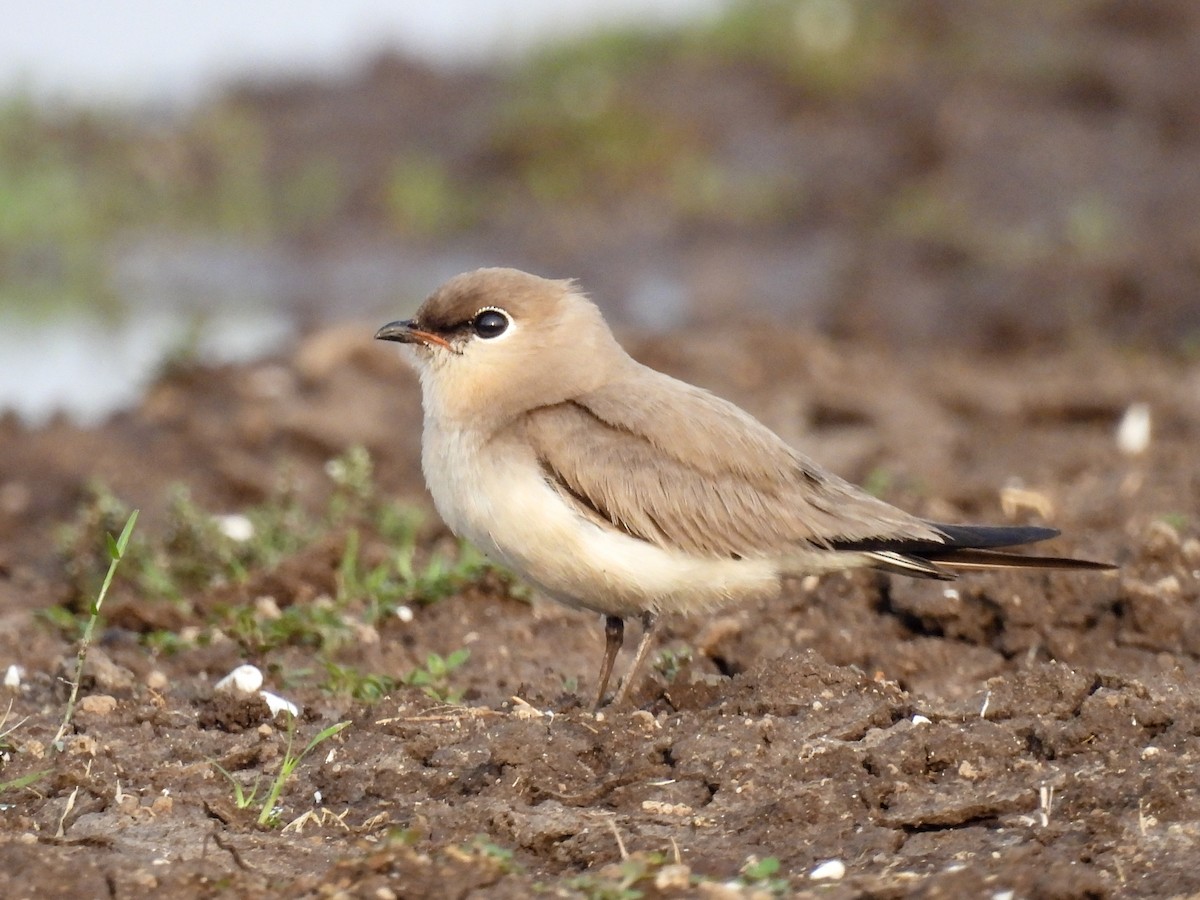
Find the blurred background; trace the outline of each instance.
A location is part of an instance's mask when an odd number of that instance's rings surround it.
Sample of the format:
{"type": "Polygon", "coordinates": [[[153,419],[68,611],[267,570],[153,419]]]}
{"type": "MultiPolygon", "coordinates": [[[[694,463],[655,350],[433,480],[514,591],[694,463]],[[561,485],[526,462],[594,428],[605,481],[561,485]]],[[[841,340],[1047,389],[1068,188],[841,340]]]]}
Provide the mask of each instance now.
{"type": "Polygon", "coordinates": [[[8,4],[0,40],[0,410],[36,424],[60,412],[89,423],[133,402],[146,381],[173,360],[242,360],[277,351],[300,332],[347,319],[373,324],[409,313],[442,278],[479,265],[513,265],[556,277],[576,276],[622,329],[645,334],[715,322],[775,321],[922,354],[948,345],[996,354],[1114,343],[1156,353],[1200,354],[1200,5],[1190,0],[911,0],[523,0],[519,2],[179,2],[65,0],[54,5],[8,4]]]}

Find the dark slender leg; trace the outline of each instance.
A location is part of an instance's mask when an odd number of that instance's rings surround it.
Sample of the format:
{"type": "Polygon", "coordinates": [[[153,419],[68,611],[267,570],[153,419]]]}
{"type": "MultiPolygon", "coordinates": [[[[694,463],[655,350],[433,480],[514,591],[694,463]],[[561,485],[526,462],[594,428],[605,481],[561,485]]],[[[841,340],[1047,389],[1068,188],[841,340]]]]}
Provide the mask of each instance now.
{"type": "Polygon", "coordinates": [[[613,705],[620,706],[626,699],[636,682],[637,674],[653,642],[657,617],[653,612],[647,611],[642,614],[643,632],[636,651],[635,656],[613,701],[613,705]]]}
{"type": "Polygon", "coordinates": [[[624,620],[620,617],[608,615],[605,619],[605,636],[606,640],[605,653],[599,679],[598,691],[594,710],[601,708],[616,658],[623,644],[624,630],[624,620]]]}

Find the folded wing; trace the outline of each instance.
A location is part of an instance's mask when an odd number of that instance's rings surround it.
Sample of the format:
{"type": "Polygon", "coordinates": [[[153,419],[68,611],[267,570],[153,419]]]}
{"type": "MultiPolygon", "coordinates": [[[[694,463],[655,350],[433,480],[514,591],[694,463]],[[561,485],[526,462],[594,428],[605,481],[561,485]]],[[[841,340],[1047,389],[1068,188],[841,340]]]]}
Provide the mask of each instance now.
{"type": "Polygon", "coordinates": [[[944,540],[936,528],[869,495],[804,458],[748,414],[709,393],[655,372],[637,379],[637,387],[619,381],[573,401],[536,410],[525,419],[526,437],[547,479],[585,515],[647,542],[709,556],[731,558],[776,557],[801,549],[830,548],[862,542],[915,542],[939,544],[944,540]]]}

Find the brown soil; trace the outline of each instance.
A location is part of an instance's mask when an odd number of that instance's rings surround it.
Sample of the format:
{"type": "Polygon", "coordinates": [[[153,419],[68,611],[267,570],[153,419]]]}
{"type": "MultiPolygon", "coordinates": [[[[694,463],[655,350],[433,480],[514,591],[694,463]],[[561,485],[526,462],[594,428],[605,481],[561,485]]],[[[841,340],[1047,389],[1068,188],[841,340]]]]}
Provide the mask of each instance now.
{"type": "MultiPolygon", "coordinates": [[[[442,706],[411,687],[367,707],[292,684],[311,653],[289,646],[256,657],[231,640],[157,657],[134,638],[162,618],[162,603],[115,588],[110,625],[93,651],[82,706],[62,754],[48,746],[62,713],[68,644],[35,613],[67,595],[64,563],[52,549],[55,524],[71,519],[86,479],[97,477],[146,512],[139,528],[151,534],[162,520],[164,485],[182,479],[209,509],[230,509],[254,499],[276,469],[291,467],[301,484],[321,485],[324,460],[354,441],[374,453],[382,491],[422,502],[417,474],[418,402],[412,378],[366,328],[314,335],[290,357],[247,368],[179,373],[158,383],[138,410],[97,429],[4,427],[0,658],[27,670],[9,716],[4,781],[45,769],[33,786],[7,792],[0,846],[2,896],[412,896],[526,896],[539,885],[565,891],[580,874],[615,884],[641,860],[649,873],[635,886],[650,896],[717,890],[712,884],[682,888],[676,858],[698,879],[730,881],[750,858],[777,857],[793,891],[818,890],[806,876],[821,860],[842,859],[846,877],[819,887],[827,895],[1167,896],[1200,889],[1195,859],[1200,813],[1193,774],[1200,762],[1200,545],[1194,515],[1180,531],[1161,517],[1197,510],[1200,368],[1101,350],[984,362],[950,354],[921,362],[780,330],[695,332],[637,346],[642,359],[723,391],[852,479],[892,472],[890,499],[942,520],[1028,520],[1035,504],[1065,533],[1055,550],[1120,561],[1119,575],[1008,573],[965,578],[950,592],[944,585],[855,575],[792,584],[778,601],[669,625],[663,645],[694,654],[670,680],[655,672],[637,696],[637,711],[585,712],[602,640],[598,621],[551,604],[522,602],[486,585],[394,619],[345,655],[374,670],[402,674],[431,651],[472,650],[454,682],[467,690],[465,706],[442,706]],[[319,813],[291,830],[257,829],[212,761],[249,781],[277,772],[287,735],[261,705],[214,696],[213,681],[245,658],[262,666],[272,687],[304,706],[299,739],[342,719],[353,724],[300,765],[283,796],[283,821],[319,813]],[[1123,458],[1113,441],[1114,424],[1132,399],[1151,404],[1155,438],[1143,457],[1123,458]],[[1005,512],[1000,489],[1018,479],[1035,495],[1005,512]]],[[[332,589],[339,536],[333,534],[239,587],[248,604],[266,592],[283,608],[332,589]]],[[[204,624],[200,613],[171,627],[204,624]]]]}
{"type": "MultiPolygon", "coordinates": [[[[151,386],[139,407],[90,430],[59,421],[34,431],[0,419],[0,663],[25,669],[0,734],[0,897],[181,897],[733,896],[761,891],[833,897],[1162,897],[1200,893],[1200,364],[1189,347],[1198,321],[1196,7],[1195,3],[963,4],[927,0],[885,78],[844,98],[809,95],[749,65],[640,71],[642,114],[679,116],[720,160],[774,171],[798,198],[764,220],[672,219],[643,183],[576,209],[495,200],[454,247],[464,259],[532,264],[551,275],[576,274],[615,315],[637,287],[667,271],[695,300],[689,329],[651,338],[627,329],[624,339],[640,359],[738,402],[822,463],[913,511],[943,521],[1050,522],[1064,532],[1046,551],[1118,561],[1116,575],[1022,572],[972,576],[947,586],[860,574],[794,582],[777,600],[665,625],[662,646],[683,662],[651,671],[631,710],[586,711],[603,643],[597,618],[525,598],[495,575],[320,653],[302,639],[266,649],[218,625],[224,610],[307,610],[335,591],[349,530],[339,526],[231,583],[199,586],[174,603],[119,573],[84,678],[81,704],[61,751],[50,745],[63,713],[75,647],[54,609],[84,612],[104,562],[99,519],[69,546],[60,537],[97,480],[142,514],[137,534],[159,539],[170,530],[169,489],[181,481],[202,509],[234,513],[265,500],[285,473],[302,509],[323,510],[330,492],[325,462],[358,444],[371,451],[380,495],[427,506],[418,466],[420,415],[416,385],[391,348],[370,341],[375,321],[313,332],[287,356],[242,367],[172,370],[151,386]],[[243,661],[261,667],[268,687],[304,707],[295,738],[302,745],[334,722],[351,723],[301,762],[281,796],[283,827],[259,828],[214,763],[264,792],[287,752],[287,726],[259,701],[215,693],[214,682],[243,661]],[[442,704],[411,686],[368,705],[316,687],[321,656],[394,678],[464,646],[472,655],[451,677],[464,703],[442,704]],[[1143,454],[1123,455],[1113,431],[1133,402],[1149,404],[1154,436],[1143,454]],[[827,859],[845,863],[840,880],[809,877],[827,859]],[[746,323],[782,311],[782,327],[746,323]],[[151,638],[180,635],[175,653],[151,638]]],[[[392,61],[349,83],[243,91],[238,100],[265,115],[272,166],[305,148],[358,165],[352,198],[376,197],[398,152],[432,155],[481,191],[516,165],[487,136],[498,79],[428,72],[392,61]]],[[[330,236],[305,235],[304,254],[335,254],[378,224],[350,205],[330,236]]],[[[430,516],[418,540],[423,554],[454,545],[430,516]]],[[[363,525],[363,557],[384,558],[382,536],[363,525]]]]}

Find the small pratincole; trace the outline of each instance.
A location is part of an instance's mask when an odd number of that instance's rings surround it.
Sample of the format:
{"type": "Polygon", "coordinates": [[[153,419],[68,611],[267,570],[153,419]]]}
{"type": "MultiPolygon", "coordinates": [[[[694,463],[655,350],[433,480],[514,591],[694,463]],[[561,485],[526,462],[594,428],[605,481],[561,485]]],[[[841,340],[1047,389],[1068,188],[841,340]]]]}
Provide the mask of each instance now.
{"type": "Polygon", "coordinates": [[[920,578],[953,579],[959,570],[1017,567],[1106,570],[1109,564],[1067,558],[1022,556],[998,549],[1045,540],[1059,533],[1050,528],[943,524],[923,520],[885,503],[815,464],[734,404],[636,362],[618,344],[598,310],[570,281],[549,280],[511,269],[482,269],[453,278],[428,297],[411,320],[392,322],[379,329],[376,338],[404,343],[420,376],[424,411],[422,466],[437,509],[449,528],[556,600],[604,615],[606,641],[595,703],[602,705],[628,617],[639,616],[645,626],[636,654],[614,702],[625,700],[649,648],[659,613],[697,613],[779,591],[782,577],[867,567],[920,578]]]}

